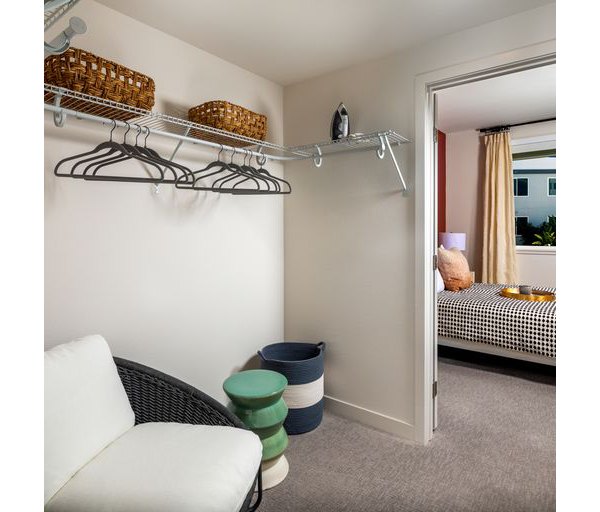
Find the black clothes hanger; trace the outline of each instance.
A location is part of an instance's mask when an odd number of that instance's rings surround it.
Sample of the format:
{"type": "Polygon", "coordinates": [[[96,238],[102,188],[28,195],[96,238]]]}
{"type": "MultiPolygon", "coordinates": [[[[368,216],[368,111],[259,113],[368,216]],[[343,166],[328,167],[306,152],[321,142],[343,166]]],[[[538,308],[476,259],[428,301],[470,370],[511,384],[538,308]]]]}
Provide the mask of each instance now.
{"type": "Polygon", "coordinates": [[[253,168],[257,176],[258,176],[262,179],[275,184],[275,189],[262,190],[264,189],[257,190],[244,188],[234,188],[242,183],[240,182],[236,183],[231,191],[234,194],[246,195],[283,194],[287,194],[291,193],[291,184],[282,178],[278,178],[270,174],[263,166],[266,161],[266,156],[261,160],[256,157],[257,162],[260,166],[259,170],[253,168]]]}
{"type": "Polygon", "coordinates": [[[221,149],[218,154],[218,160],[208,164],[205,168],[193,171],[191,171],[191,180],[186,178],[184,181],[183,178],[178,179],[175,183],[176,188],[186,189],[190,189],[196,184],[197,180],[202,178],[201,174],[215,167],[219,167],[221,163],[219,159],[220,155],[223,150],[223,146],[221,144],[221,149]]]}
{"type": "MultiPolygon", "coordinates": [[[[86,156],[95,155],[94,158],[105,157],[112,153],[118,151],[122,152],[126,150],[118,143],[112,140],[112,135],[117,125],[113,119],[113,126],[110,132],[110,136],[109,141],[103,142],[90,151],[72,156],[59,161],[55,167],[54,172],[55,176],[64,176],[73,177],[76,164],[72,167],[69,173],[59,172],[60,167],[67,162],[79,159],[86,156]]],[[[91,159],[85,159],[83,162],[93,160],[91,159]]]]}
{"type": "Polygon", "coordinates": [[[219,190],[224,190],[226,183],[235,180],[227,186],[226,191],[233,193],[237,193],[239,192],[248,194],[251,193],[259,194],[268,193],[276,191],[276,186],[273,182],[266,179],[258,173],[256,171],[251,165],[246,164],[244,158],[244,163],[240,166],[245,173],[236,177],[233,176],[224,181],[219,184],[219,190]],[[248,185],[250,181],[255,186],[247,187],[241,187],[242,183],[248,185]]]}
{"type": "Polygon", "coordinates": [[[277,182],[280,187],[278,193],[283,194],[290,194],[292,190],[291,184],[286,180],[282,178],[279,178],[270,174],[267,169],[262,166],[266,163],[266,156],[260,162],[257,157],[257,163],[261,166],[257,171],[258,173],[263,174],[269,177],[277,182]]]}
{"type": "Polygon", "coordinates": [[[201,181],[212,176],[218,175],[223,172],[227,172],[230,170],[228,164],[220,160],[220,156],[224,148],[223,144],[218,154],[217,160],[210,163],[202,169],[194,171],[192,170],[193,180],[184,185],[180,180],[175,184],[177,188],[183,188],[193,190],[214,191],[212,185],[210,186],[203,185],[201,181]]]}
{"type": "MultiPolygon", "coordinates": [[[[118,143],[112,139],[112,133],[116,127],[116,122],[113,121],[114,125],[110,133],[110,140],[99,145],[92,151],[63,160],[58,165],[66,161],[76,159],[86,155],[92,155],[92,156],[76,162],[72,167],[70,173],[66,174],[56,174],[75,178],[106,181],[148,181],[148,178],[131,177],[123,176],[95,176],[88,173],[89,169],[94,165],[109,161],[112,162],[121,161],[127,159],[131,153],[126,144],[126,136],[130,129],[130,125],[126,123],[129,129],[125,132],[124,143],[118,143]],[[76,173],[77,167],[88,164],[82,173],[76,173]],[[105,152],[97,152],[104,149],[109,149],[105,152]]],[[[151,181],[156,181],[156,179],[151,179],[151,181]]]]}
{"type": "Polygon", "coordinates": [[[267,190],[270,188],[268,183],[259,177],[258,179],[254,168],[246,164],[246,159],[248,154],[246,151],[242,165],[232,165],[235,174],[231,174],[231,175],[214,184],[219,191],[230,192],[239,184],[252,180],[256,186],[256,190],[262,190],[261,184],[266,184],[267,190]],[[232,181],[235,182],[226,187],[225,184],[232,181]]]}
{"type": "MultiPolygon", "coordinates": [[[[250,158],[248,166],[245,163],[245,158],[244,161],[244,165],[241,166],[247,170],[256,177],[266,183],[267,187],[266,192],[271,193],[275,193],[280,191],[281,189],[280,185],[276,179],[267,173],[265,174],[261,173],[255,168],[251,166],[251,160],[252,156],[248,151],[250,158]]],[[[232,189],[237,189],[237,187],[247,180],[245,179],[235,183],[232,187],[232,189]]],[[[257,164],[258,162],[258,156],[257,158],[257,164]]],[[[231,191],[234,193],[234,190],[231,191]]]]}
{"type": "Polygon", "coordinates": [[[146,129],[146,135],[144,139],[144,146],[137,146],[137,136],[135,146],[136,150],[141,152],[150,158],[154,158],[156,162],[163,165],[173,173],[173,179],[169,179],[165,178],[162,183],[175,184],[180,181],[183,183],[191,182],[193,178],[191,170],[187,167],[177,163],[172,160],[167,160],[162,157],[153,149],[147,146],[147,140],[150,134],[150,130],[147,126],[146,129]],[[177,170],[182,171],[178,177],[177,170]]]}
{"type": "Polygon", "coordinates": [[[272,175],[263,167],[267,159],[263,154],[262,159],[256,158],[259,168],[252,166],[252,152],[246,149],[239,150],[245,154],[241,165],[234,162],[237,149],[232,147],[231,161],[227,162],[220,159],[225,146],[221,144],[217,159],[201,169],[194,171],[185,166],[164,158],[156,151],[147,145],[150,129],[136,124],[137,132],[133,145],[127,142],[127,137],[133,126],[124,121],[127,128],[120,143],[112,139],[118,122],[114,121],[109,133],[109,140],[101,143],[92,150],[63,159],[55,166],[54,174],[58,176],[100,181],[144,182],[156,184],[165,183],[174,184],[177,188],[246,195],[277,194],[289,194],[292,186],[285,180],[272,175]],[[130,160],[136,160],[143,164],[147,164],[153,171],[146,169],[150,176],[133,176],[107,172],[108,168],[130,160]],[[144,128],[146,129],[143,146],[137,143],[144,128]],[[68,163],[72,163],[68,171],[62,170],[68,163]]]}
{"type": "Polygon", "coordinates": [[[122,145],[125,150],[125,153],[112,156],[98,161],[94,161],[86,166],[82,174],[76,176],[87,180],[108,181],[139,182],[143,182],[158,183],[164,181],[164,172],[161,166],[157,164],[155,160],[147,157],[138,152],[134,147],[126,142],[127,135],[132,126],[125,122],[128,128],[124,135],[124,140],[122,145]],[[131,159],[135,159],[148,164],[157,170],[158,176],[145,177],[135,176],[109,175],[98,174],[99,170],[105,167],[117,164],[131,159]]]}
{"type": "Polygon", "coordinates": [[[232,193],[232,187],[224,187],[225,183],[238,178],[243,178],[251,180],[255,185],[255,191],[261,191],[261,184],[252,172],[250,172],[239,165],[234,163],[233,159],[236,152],[235,147],[232,154],[231,161],[228,165],[229,174],[218,179],[213,182],[213,190],[226,193],[232,193]]]}
{"type": "MultiPolygon", "coordinates": [[[[152,165],[161,171],[163,177],[160,183],[175,183],[181,178],[185,181],[191,178],[191,172],[188,168],[173,161],[163,158],[154,150],[147,146],[147,140],[151,130],[146,126],[146,135],[144,139],[144,146],[138,145],[138,140],[143,128],[137,124],[138,132],[135,139],[134,145],[126,144],[123,145],[129,152],[132,157],[152,165]],[[164,175],[165,171],[169,171],[173,178],[166,178],[164,175]]],[[[128,158],[124,157],[109,163],[113,164],[128,158]]],[[[97,168],[92,174],[96,174],[97,168]]]]}

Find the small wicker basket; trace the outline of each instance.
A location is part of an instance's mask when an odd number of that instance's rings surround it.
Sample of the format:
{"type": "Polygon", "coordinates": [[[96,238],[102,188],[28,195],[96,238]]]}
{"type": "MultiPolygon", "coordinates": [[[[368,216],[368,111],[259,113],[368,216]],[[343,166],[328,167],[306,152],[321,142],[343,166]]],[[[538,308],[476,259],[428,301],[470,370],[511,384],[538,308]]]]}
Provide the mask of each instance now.
{"type": "MultiPolygon", "coordinates": [[[[266,138],[267,124],[267,116],[258,114],[238,105],[225,101],[209,101],[188,110],[188,119],[192,122],[212,127],[262,141],[266,138]]],[[[202,139],[238,147],[252,145],[245,142],[233,139],[225,135],[215,134],[199,130],[192,129],[190,135],[202,139]]]]}
{"type": "MultiPolygon", "coordinates": [[[[44,82],[49,84],[146,110],[151,110],[154,104],[155,83],[152,78],[114,62],[95,55],[90,52],[75,48],[70,48],[65,52],[59,55],[49,55],[44,62],[44,82]]],[[[75,110],[113,118],[120,120],[126,120],[134,118],[137,114],[110,107],[101,106],[84,100],[73,98],[63,98],[61,106],[75,110]]],[[[45,102],[51,102],[54,94],[45,92],[45,102]]]]}

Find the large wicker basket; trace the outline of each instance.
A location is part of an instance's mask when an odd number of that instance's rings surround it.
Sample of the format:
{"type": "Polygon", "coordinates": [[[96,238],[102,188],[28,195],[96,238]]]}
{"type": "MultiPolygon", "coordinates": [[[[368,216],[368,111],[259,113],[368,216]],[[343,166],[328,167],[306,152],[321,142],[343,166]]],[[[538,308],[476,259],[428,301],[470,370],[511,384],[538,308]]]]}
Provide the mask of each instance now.
{"type": "MultiPolygon", "coordinates": [[[[44,81],[49,84],[146,110],[151,110],[154,104],[155,83],[152,78],[114,62],[95,55],[90,52],[75,48],[71,48],[59,55],[51,55],[46,58],[44,64],[44,81]]],[[[114,118],[112,119],[126,120],[134,118],[137,114],[110,107],[101,106],[87,101],[73,98],[63,98],[60,105],[74,110],[114,118]]],[[[53,99],[53,94],[45,92],[45,101],[50,103],[53,99]]]]}
{"type": "MultiPolygon", "coordinates": [[[[238,105],[225,101],[209,101],[188,110],[188,119],[192,122],[215,128],[261,141],[265,139],[267,128],[267,116],[258,114],[238,105]]],[[[200,130],[192,129],[189,135],[202,139],[238,147],[251,145],[251,143],[239,141],[225,135],[215,134],[200,130]]]]}

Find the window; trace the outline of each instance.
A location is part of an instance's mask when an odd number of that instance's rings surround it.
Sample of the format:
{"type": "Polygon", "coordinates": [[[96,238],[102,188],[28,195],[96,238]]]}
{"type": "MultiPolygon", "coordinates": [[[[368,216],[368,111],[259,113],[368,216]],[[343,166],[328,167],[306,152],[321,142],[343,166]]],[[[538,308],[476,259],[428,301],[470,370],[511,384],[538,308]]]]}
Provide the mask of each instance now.
{"type": "Polygon", "coordinates": [[[523,236],[527,227],[529,220],[530,219],[526,216],[516,216],[515,219],[515,232],[517,236],[523,236]]]}
{"type": "Polygon", "coordinates": [[[514,197],[527,197],[529,194],[529,179],[526,177],[513,177],[514,187],[514,197]]]}
{"type": "MultiPolygon", "coordinates": [[[[516,244],[520,246],[556,246],[556,155],[555,150],[539,150],[513,154],[513,180],[516,244]]],[[[525,149],[521,146],[521,150],[525,149]]]]}

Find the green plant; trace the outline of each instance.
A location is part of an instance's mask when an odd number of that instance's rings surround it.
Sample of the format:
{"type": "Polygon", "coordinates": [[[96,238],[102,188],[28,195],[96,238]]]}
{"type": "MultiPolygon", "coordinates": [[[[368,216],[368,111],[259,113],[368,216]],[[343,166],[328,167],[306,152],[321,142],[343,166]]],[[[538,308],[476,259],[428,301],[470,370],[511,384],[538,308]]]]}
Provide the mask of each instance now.
{"type": "Polygon", "coordinates": [[[556,216],[550,216],[548,221],[541,224],[539,228],[540,232],[533,235],[535,240],[532,243],[532,245],[539,246],[556,246],[556,216]]]}
{"type": "Polygon", "coordinates": [[[532,245],[539,246],[556,246],[556,234],[551,231],[544,231],[540,234],[535,234],[534,236],[536,240],[532,242],[532,245]]]}

